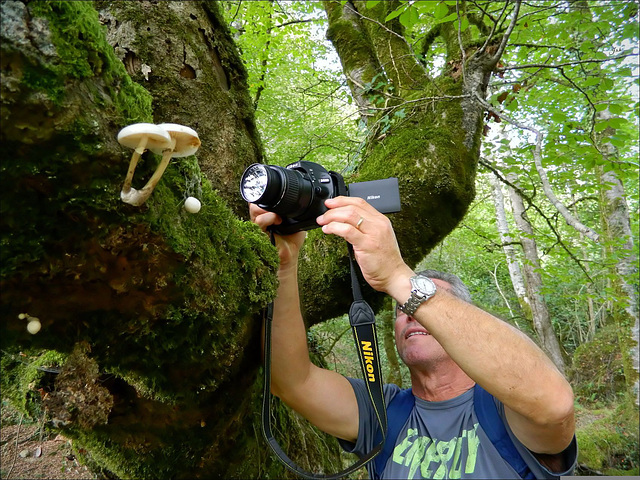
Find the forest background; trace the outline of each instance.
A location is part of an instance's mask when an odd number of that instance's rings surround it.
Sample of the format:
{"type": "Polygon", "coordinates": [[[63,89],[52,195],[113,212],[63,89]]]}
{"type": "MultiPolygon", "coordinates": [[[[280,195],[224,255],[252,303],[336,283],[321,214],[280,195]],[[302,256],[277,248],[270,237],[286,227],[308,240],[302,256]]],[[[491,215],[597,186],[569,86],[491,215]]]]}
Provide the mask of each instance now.
{"type": "MultiPolygon", "coordinates": [[[[209,265],[194,258],[209,255],[192,246],[212,234],[198,222],[211,222],[228,229],[248,243],[237,246],[225,238],[221,243],[240,268],[227,273],[237,280],[224,285],[194,276],[195,289],[213,290],[241,302],[246,279],[256,286],[242,318],[255,318],[272,294],[273,254],[252,227],[238,226],[226,216],[187,218],[180,209],[186,195],[203,198],[203,208],[226,208],[225,201],[243,226],[247,210],[237,195],[238,175],[251,159],[283,166],[304,159],[340,172],[347,178],[370,179],[389,175],[385,164],[398,161],[389,146],[398,137],[408,150],[398,150],[428,178],[443,150],[461,151],[454,137],[471,129],[441,105],[461,105],[482,119],[471,149],[474,167],[453,167],[444,177],[470,177],[465,184],[470,196],[457,193],[430,199],[430,192],[403,195],[403,208],[416,213],[412,217],[391,217],[415,269],[431,268],[455,273],[469,286],[475,303],[528,333],[571,380],[576,395],[580,473],[638,474],[638,2],[365,2],[220,1],[216,9],[202,7],[235,47],[217,45],[218,60],[207,60],[219,71],[226,68],[229,84],[246,82],[249,113],[227,108],[245,121],[236,131],[245,129],[253,140],[245,145],[237,137],[224,137],[214,146],[214,158],[190,160],[172,177],[171,166],[150,202],[150,210],[136,218],[131,210],[109,217],[110,225],[135,218],[138,229],[119,228],[125,240],[140,236],[143,222],[148,222],[154,240],[144,239],[179,270],[182,254],[200,275],[209,265]],[[377,51],[377,70],[354,60],[361,46],[345,36],[346,7],[350,5],[372,40],[381,32],[390,46],[398,39],[388,57],[377,51]],[[429,80],[445,78],[477,89],[409,88],[401,73],[408,54],[429,80]],[[177,219],[189,236],[186,242],[168,230],[162,217],[177,219]],[[488,52],[496,61],[480,80],[474,62],[488,52]],[[219,52],[237,47],[241,66],[219,52]],[[157,238],[176,236],[168,251],[157,238]],[[443,122],[423,118],[425,111],[437,112],[443,122]],[[431,230],[412,230],[417,219],[431,230]],[[176,197],[161,188],[181,190],[176,197]],[[434,202],[426,212],[419,205],[434,202]]],[[[159,340],[157,345],[136,340],[130,347],[149,352],[149,362],[160,366],[175,359],[176,352],[202,349],[200,328],[191,327],[202,319],[177,309],[145,308],[143,315],[131,322],[137,309],[98,299],[92,310],[77,307],[71,294],[67,303],[51,300],[68,291],[52,289],[58,272],[74,269],[56,258],[77,257],[67,246],[26,252],[15,232],[21,228],[38,244],[55,231],[44,219],[25,227],[11,211],[25,201],[17,196],[13,181],[41,196],[51,188],[37,179],[44,172],[52,186],[57,176],[38,165],[17,168],[6,158],[28,159],[61,140],[42,142],[43,135],[16,141],[15,130],[34,130],[30,116],[16,123],[18,105],[37,105],[33,91],[52,102],[70,97],[67,91],[51,89],[50,77],[35,82],[15,59],[21,48],[7,22],[3,2],[2,398],[52,431],[61,431],[73,439],[79,456],[104,476],[143,478],[171,471],[172,476],[212,476],[202,473],[203,465],[216,467],[216,475],[265,477],[283,475],[257,435],[257,359],[241,354],[255,338],[254,322],[206,362],[229,361],[223,366],[202,368],[207,380],[174,391],[162,374],[144,363],[133,368],[95,338],[105,332],[92,325],[110,319],[112,329],[159,340]],[[187,423],[194,420],[205,429],[203,408],[187,393],[191,387],[208,396],[239,370],[254,364],[253,375],[242,379],[238,389],[251,392],[241,409],[230,409],[240,392],[228,391],[229,400],[214,416],[230,419],[220,431],[245,428],[242,445],[255,445],[259,453],[253,463],[192,448],[188,468],[176,474],[176,460],[186,453],[173,445],[169,455],[158,416],[166,416],[166,425],[177,419],[176,404],[191,412],[187,423]],[[79,401],[73,386],[59,381],[76,375],[107,387],[108,394],[96,389],[95,397],[79,401]],[[154,413],[131,419],[125,431],[100,430],[102,417],[113,427],[132,411],[154,413]],[[95,322],[96,312],[113,310],[130,320],[126,329],[110,317],[95,322]],[[26,320],[42,318],[43,333],[26,334],[26,320]],[[131,452],[152,452],[150,462],[135,459],[131,452]],[[14,92],[27,90],[33,97],[26,103],[14,92]],[[142,441],[134,428],[149,426],[142,441]],[[150,321],[158,316],[169,321],[168,327],[150,321]],[[18,88],[9,81],[22,68],[18,88]]],[[[315,360],[342,373],[360,375],[344,311],[344,293],[331,277],[345,276],[338,256],[313,264],[337,243],[324,243],[312,234],[305,255],[309,272],[303,301],[315,360]]],[[[133,13],[110,2],[95,2],[105,37],[121,63],[123,84],[153,92],[153,120],[203,123],[197,116],[211,112],[185,114],[171,109],[170,94],[157,92],[159,72],[134,39],[125,47],[122,24],[151,25],[151,20],[131,20],[133,13]]],[[[278,420],[286,446],[299,455],[308,455],[308,466],[335,469],[345,460],[329,442],[279,405],[278,420]]],[[[408,386],[407,371],[399,366],[392,339],[391,306],[382,299],[376,299],[386,380],[408,386]]],[[[104,203],[89,208],[81,198],[98,190],[110,191],[124,177],[126,161],[106,180],[67,196],[77,202],[77,216],[99,223],[91,208],[110,212],[123,209],[96,195],[104,203]]],[[[183,81],[200,77],[207,59],[189,57],[187,48],[175,75],[183,81]]],[[[31,6],[29,14],[53,23],[70,11],[66,1],[48,10],[31,6]]],[[[105,282],[120,294],[133,287],[107,267],[105,282]]],[[[173,291],[158,289],[140,302],[177,302],[173,291]]],[[[92,146],[83,153],[107,158],[118,145],[92,146]]],[[[131,254],[115,266],[134,274],[138,267],[131,254]]],[[[187,294],[201,312],[223,308],[187,294]]],[[[228,322],[209,312],[220,323],[207,328],[219,336],[228,322]]],[[[148,13],[168,8],[153,2],[138,2],[148,13]]],[[[113,239],[114,228],[105,243],[123,250],[125,241],[113,239]]],[[[100,133],[126,126],[114,119],[100,133]]],[[[92,133],[74,131],[73,138],[82,142],[92,133]]],[[[123,332],[104,340],[113,349],[123,332]]],[[[202,442],[225,443],[207,432],[202,442]]],[[[80,248],[100,257],[96,244],[80,248]]],[[[51,127],[68,137],[63,121],[51,127]]],[[[26,212],[42,211],[41,198],[26,212]]],[[[198,97],[205,104],[219,101],[218,97],[198,97]]],[[[57,119],[59,106],[45,105],[57,119]]],[[[77,290],[84,303],[89,290],[77,290]]],[[[77,269],[75,281],[88,271],[77,269]]]]}

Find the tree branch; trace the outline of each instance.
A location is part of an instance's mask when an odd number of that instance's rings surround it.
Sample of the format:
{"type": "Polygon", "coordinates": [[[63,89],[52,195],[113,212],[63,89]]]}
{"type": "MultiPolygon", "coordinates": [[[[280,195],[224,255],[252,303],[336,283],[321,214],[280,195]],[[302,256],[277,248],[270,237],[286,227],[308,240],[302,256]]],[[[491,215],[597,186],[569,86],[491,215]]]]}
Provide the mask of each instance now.
{"type": "Polygon", "coordinates": [[[546,196],[551,203],[563,216],[567,224],[586,236],[596,243],[599,243],[600,237],[598,233],[581,222],[575,217],[571,213],[556,196],[552,189],[545,170],[542,166],[541,158],[542,156],[542,145],[543,135],[539,130],[521,123],[511,118],[494,108],[487,102],[483,100],[480,96],[476,94],[477,100],[486,108],[495,115],[520,128],[531,132],[536,135],[536,142],[533,153],[534,162],[541,181],[546,196]]]}
{"type": "Polygon", "coordinates": [[[435,40],[440,34],[441,24],[437,24],[425,35],[423,44],[420,52],[422,57],[425,58],[429,49],[435,40]]]}
{"type": "Polygon", "coordinates": [[[503,72],[509,70],[515,70],[529,68],[561,68],[567,66],[571,66],[588,63],[601,63],[613,60],[621,59],[626,58],[633,56],[638,56],[638,53],[633,53],[629,54],[625,54],[607,58],[605,59],[595,59],[579,60],[571,62],[566,62],[558,64],[528,64],[516,66],[508,67],[503,67],[496,70],[499,72],[503,72]]]}
{"type": "Polygon", "coordinates": [[[345,7],[350,9],[350,10],[361,18],[376,24],[384,30],[400,39],[410,48],[410,45],[406,41],[405,37],[390,29],[384,25],[384,24],[377,20],[366,16],[360,12],[353,8],[348,4],[346,4],[345,7]]]}
{"type": "Polygon", "coordinates": [[[504,6],[497,20],[493,19],[494,18],[483,10],[476,4],[492,21],[493,25],[490,32],[481,48],[477,52],[477,54],[483,54],[486,49],[488,45],[496,31],[498,23],[498,21],[502,16],[505,12],[508,6],[508,2],[505,2],[504,6]]]}
{"type": "Polygon", "coordinates": [[[532,197],[528,195],[520,188],[511,182],[503,176],[500,171],[495,168],[490,162],[485,159],[481,158],[478,163],[491,171],[501,182],[513,189],[525,200],[528,205],[528,208],[533,208],[545,221],[553,233],[556,239],[556,241],[583,272],[589,281],[593,284],[593,280],[588,272],[582,264],[582,260],[578,259],[563,242],[559,233],[554,226],[553,223],[546,215],[533,201],[532,197]]]}
{"type": "Polygon", "coordinates": [[[521,0],[516,0],[514,9],[510,23],[495,54],[491,59],[492,64],[497,64],[503,53],[506,47],[508,40],[516,25],[521,4],[521,0]]]}

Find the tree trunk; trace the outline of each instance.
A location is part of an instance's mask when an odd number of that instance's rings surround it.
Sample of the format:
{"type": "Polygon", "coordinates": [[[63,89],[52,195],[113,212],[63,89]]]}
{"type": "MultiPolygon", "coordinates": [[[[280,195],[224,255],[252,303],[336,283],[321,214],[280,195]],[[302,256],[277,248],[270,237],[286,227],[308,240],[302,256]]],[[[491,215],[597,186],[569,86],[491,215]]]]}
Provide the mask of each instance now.
{"type": "MultiPolygon", "coordinates": [[[[457,35],[457,22],[441,23],[437,34],[446,44],[447,67],[441,75],[432,79],[417,59],[404,36],[404,28],[397,19],[385,22],[386,16],[401,4],[397,2],[379,2],[374,8],[367,8],[365,1],[323,1],[329,22],[328,36],[337,51],[354,98],[369,132],[362,159],[347,182],[364,181],[398,176],[403,212],[390,215],[405,262],[414,266],[462,220],[475,194],[475,180],[483,127],[483,109],[476,97],[485,98],[489,78],[502,53],[508,32],[501,38],[487,38],[489,47],[480,49],[470,43],[467,32],[457,35]]],[[[346,246],[342,242],[312,230],[305,244],[300,263],[300,279],[304,286],[302,296],[305,320],[310,324],[340,315],[350,303],[350,295],[346,246]]],[[[382,299],[365,290],[368,299],[376,308],[381,305],[382,299]]],[[[518,1],[511,15],[513,21],[517,16],[518,1]]]]}
{"type": "MultiPolygon", "coordinates": [[[[35,417],[43,405],[51,422],[85,450],[96,468],[120,478],[283,477],[284,469],[268,455],[256,429],[258,421],[261,310],[275,295],[277,253],[256,226],[237,218],[247,212],[236,190],[244,165],[262,160],[262,150],[255,126],[242,63],[215,3],[177,2],[100,2],[100,18],[90,2],[34,2],[2,1],[2,141],[1,188],[2,392],[35,417]],[[119,194],[132,150],[121,147],[115,139],[120,128],[135,122],[177,122],[196,129],[203,144],[197,155],[172,161],[150,199],[140,208],[121,203],[119,194]],[[198,196],[204,206],[196,216],[185,212],[181,204],[188,193],[198,196]],[[31,336],[24,327],[38,317],[42,330],[31,336]],[[108,27],[109,44],[99,20],[108,27]]],[[[304,452],[312,469],[336,470],[340,461],[336,443],[317,442],[304,452]]],[[[134,186],[145,183],[159,159],[148,151],[135,172],[134,186]]],[[[291,454],[301,450],[300,430],[290,432],[291,454]]],[[[291,417],[280,411],[284,424],[291,417]]]]}
{"type": "Polygon", "coordinates": [[[402,388],[403,384],[401,366],[397,353],[395,342],[395,322],[392,310],[386,309],[378,314],[378,320],[381,324],[382,327],[379,332],[383,338],[383,344],[389,368],[389,373],[385,380],[386,382],[395,384],[402,388]]]}
{"type": "MultiPolygon", "coordinates": [[[[636,403],[640,404],[639,382],[638,337],[639,321],[637,292],[633,282],[638,280],[638,258],[635,252],[628,208],[623,186],[615,170],[610,164],[617,158],[617,150],[606,138],[616,132],[608,128],[598,135],[595,140],[604,160],[604,166],[600,165],[596,167],[600,189],[600,202],[605,240],[604,245],[609,255],[616,259],[614,275],[612,275],[613,304],[611,310],[612,316],[618,327],[618,333],[625,377],[629,391],[635,396],[636,403]]],[[[597,121],[605,121],[612,116],[606,108],[596,114],[597,121]]]]}
{"type": "MultiPolygon", "coordinates": [[[[529,221],[522,198],[513,188],[509,187],[509,191],[515,222],[521,233],[520,239],[525,259],[523,267],[528,299],[531,306],[533,325],[541,345],[559,370],[565,374],[565,364],[561,348],[552,325],[547,306],[541,291],[543,286],[540,271],[541,270],[537,247],[532,226],[529,221]]],[[[517,184],[517,178],[511,173],[507,178],[513,185],[517,184]]]]}
{"type": "MultiPolygon", "coordinates": [[[[638,256],[633,241],[630,218],[623,185],[616,172],[617,150],[608,139],[615,134],[615,129],[609,126],[598,133],[593,129],[592,141],[602,157],[602,165],[597,166],[597,170],[600,190],[600,205],[605,238],[604,247],[615,261],[614,272],[611,276],[614,292],[611,311],[617,324],[625,377],[629,391],[635,398],[636,405],[640,405],[640,344],[638,300],[637,286],[633,285],[638,279],[638,256]]],[[[583,0],[570,1],[571,9],[582,14],[584,22],[592,22],[594,18],[588,3],[583,0]]],[[[605,122],[613,117],[608,107],[595,112],[595,122],[605,122]]],[[[605,78],[604,74],[597,65],[587,74],[605,78]]],[[[578,38],[577,31],[573,35],[578,38]]]]}
{"type": "Polygon", "coordinates": [[[504,206],[504,197],[500,181],[496,175],[492,173],[491,178],[492,184],[494,205],[496,214],[496,222],[507,263],[508,269],[514,290],[520,306],[525,318],[528,322],[533,323],[531,307],[527,294],[524,280],[510,233],[504,206]]]}

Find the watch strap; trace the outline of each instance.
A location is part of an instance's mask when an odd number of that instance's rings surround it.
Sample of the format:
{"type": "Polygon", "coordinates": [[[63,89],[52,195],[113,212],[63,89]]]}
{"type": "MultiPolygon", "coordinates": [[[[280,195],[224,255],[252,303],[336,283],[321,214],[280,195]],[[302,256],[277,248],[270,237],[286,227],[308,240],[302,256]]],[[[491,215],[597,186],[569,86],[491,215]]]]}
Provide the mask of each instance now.
{"type": "Polygon", "coordinates": [[[409,297],[403,305],[399,307],[401,311],[410,316],[414,316],[413,315],[419,307],[423,303],[432,297],[435,293],[435,291],[431,294],[419,292],[414,285],[413,279],[419,276],[426,278],[433,284],[433,281],[427,277],[422,275],[415,275],[411,280],[412,289],[409,297]]]}

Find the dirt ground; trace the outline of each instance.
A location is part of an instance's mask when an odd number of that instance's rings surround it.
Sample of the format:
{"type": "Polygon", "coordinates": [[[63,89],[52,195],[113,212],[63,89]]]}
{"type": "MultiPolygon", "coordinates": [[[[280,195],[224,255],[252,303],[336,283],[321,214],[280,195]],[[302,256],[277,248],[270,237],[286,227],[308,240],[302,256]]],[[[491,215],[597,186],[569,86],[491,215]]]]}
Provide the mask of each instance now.
{"type": "Polygon", "coordinates": [[[2,426],[0,430],[0,479],[46,479],[50,480],[63,479],[88,479],[95,480],[96,476],[86,467],[79,464],[73,453],[70,440],[60,435],[47,436],[43,429],[37,424],[24,424],[16,413],[7,411],[8,407],[3,402],[2,409],[2,426]],[[17,422],[12,424],[12,419],[17,422]]]}

